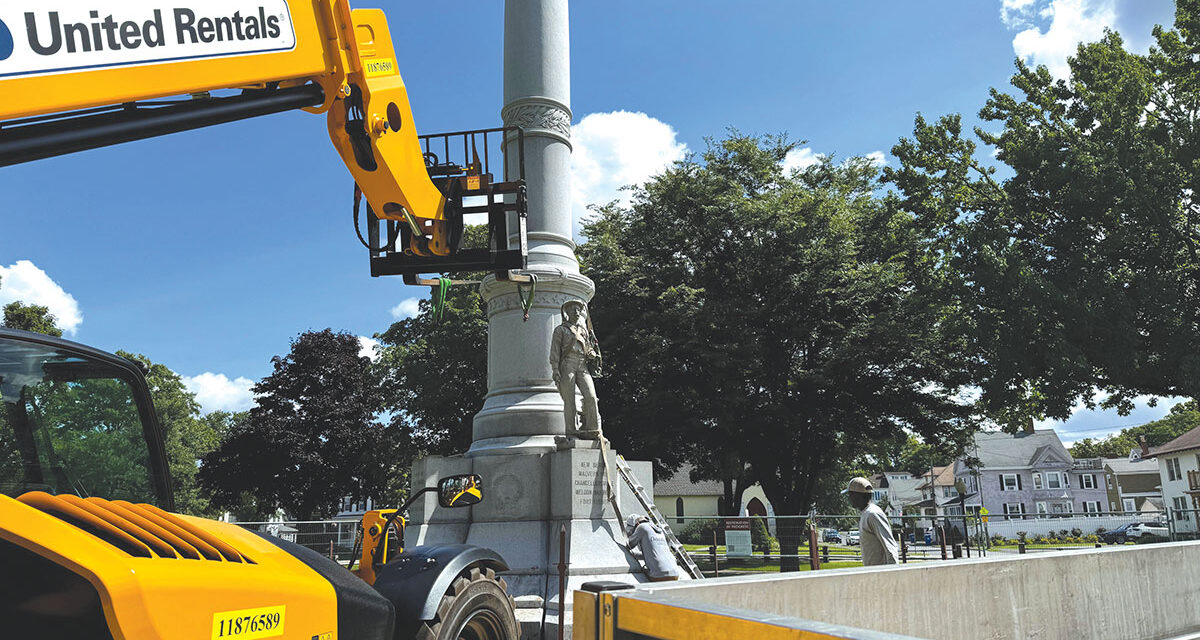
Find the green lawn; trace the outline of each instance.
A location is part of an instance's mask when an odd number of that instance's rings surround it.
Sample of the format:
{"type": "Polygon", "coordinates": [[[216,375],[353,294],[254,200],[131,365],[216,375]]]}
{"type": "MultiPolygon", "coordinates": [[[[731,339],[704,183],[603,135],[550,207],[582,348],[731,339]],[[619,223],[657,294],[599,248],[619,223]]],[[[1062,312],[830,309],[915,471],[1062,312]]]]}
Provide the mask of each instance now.
{"type": "MultiPolygon", "coordinates": [[[[720,570],[720,575],[725,576],[748,572],[766,572],[770,573],[779,572],[780,564],[776,561],[747,565],[734,565],[721,563],[720,570]]],[[[821,564],[821,570],[859,567],[863,566],[861,562],[855,561],[835,561],[821,564]]],[[[709,577],[713,577],[711,562],[697,562],[698,567],[709,577]]],[[[809,563],[802,559],[800,566],[800,571],[811,571],[809,563]]]]}

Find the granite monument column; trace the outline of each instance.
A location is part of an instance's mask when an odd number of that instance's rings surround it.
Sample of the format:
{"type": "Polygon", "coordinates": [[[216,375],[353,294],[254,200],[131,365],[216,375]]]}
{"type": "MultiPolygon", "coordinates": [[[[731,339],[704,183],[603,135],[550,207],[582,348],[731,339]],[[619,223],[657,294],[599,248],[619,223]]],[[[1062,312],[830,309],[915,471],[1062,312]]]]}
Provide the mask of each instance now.
{"type": "MultiPolygon", "coordinates": [[[[568,0],[507,0],[505,6],[504,67],[504,104],[501,114],[505,126],[520,126],[525,132],[525,164],[529,198],[528,236],[530,251],[528,269],[539,277],[529,321],[524,321],[516,285],[488,278],[480,289],[487,304],[489,322],[488,391],[482,410],[474,418],[471,456],[555,450],[554,436],[564,434],[562,401],[551,377],[547,356],[551,334],[559,322],[559,307],[569,299],[589,301],[595,289],[591,281],[580,275],[572,237],[571,132],[568,0]]],[[[515,153],[506,153],[509,163],[515,162],[515,153]]]]}

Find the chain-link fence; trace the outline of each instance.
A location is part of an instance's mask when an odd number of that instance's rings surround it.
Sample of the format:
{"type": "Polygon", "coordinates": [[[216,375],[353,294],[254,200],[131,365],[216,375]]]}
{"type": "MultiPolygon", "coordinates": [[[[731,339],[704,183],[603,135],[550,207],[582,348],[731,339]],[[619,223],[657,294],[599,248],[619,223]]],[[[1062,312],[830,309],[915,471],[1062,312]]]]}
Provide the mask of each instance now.
{"type": "MultiPolygon", "coordinates": [[[[668,524],[700,568],[709,576],[744,572],[780,570],[782,564],[802,569],[860,567],[862,559],[859,515],[810,514],[802,516],[728,517],[679,516],[668,518],[668,524]],[[745,531],[748,520],[750,537],[749,548],[741,542],[726,544],[725,531],[745,531]]],[[[986,527],[976,515],[952,516],[895,516],[890,518],[893,535],[898,543],[902,563],[982,556],[987,553],[986,527]]]]}
{"type": "Polygon", "coordinates": [[[234,524],[253,531],[287,540],[308,548],[343,564],[349,564],[359,526],[360,520],[325,520],[323,521],[296,521],[238,522],[234,524]]]}
{"type": "Polygon", "coordinates": [[[1176,509],[1172,507],[1168,507],[1167,525],[1168,529],[1168,537],[1173,541],[1200,540],[1200,509],[1176,509]]]}

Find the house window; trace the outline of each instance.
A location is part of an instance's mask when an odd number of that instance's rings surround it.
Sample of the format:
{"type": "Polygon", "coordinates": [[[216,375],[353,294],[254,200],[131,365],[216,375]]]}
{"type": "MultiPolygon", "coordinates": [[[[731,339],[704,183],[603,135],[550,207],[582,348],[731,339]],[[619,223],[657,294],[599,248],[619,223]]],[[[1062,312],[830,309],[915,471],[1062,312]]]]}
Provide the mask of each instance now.
{"type": "Polygon", "coordinates": [[[1177,458],[1168,458],[1166,463],[1168,474],[1168,481],[1175,481],[1182,478],[1182,474],[1180,470],[1179,459],[1177,458]]]}
{"type": "Polygon", "coordinates": [[[1025,511],[1023,503],[1004,503],[1003,509],[1006,516],[1015,515],[1020,515],[1025,513],[1025,511]]]}
{"type": "Polygon", "coordinates": [[[1183,496],[1172,498],[1174,510],[1174,516],[1176,521],[1188,521],[1190,518],[1190,514],[1188,510],[1187,498],[1183,496]]]}
{"type": "Polygon", "coordinates": [[[1043,489],[1043,481],[1042,474],[1036,471],[1033,475],[1033,487],[1035,490],[1039,490],[1043,489]]]}
{"type": "Polygon", "coordinates": [[[1081,504],[1083,505],[1083,510],[1085,514],[1098,514],[1101,509],[1099,501],[1085,501],[1081,504]]]}
{"type": "Polygon", "coordinates": [[[1080,485],[1082,489],[1096,489],[1094,474],[1084,474],[1080,476],[1080,485]]]}
{"type": "Polygon", "coordinates": [[[1039,515],[1044,515],[1048,513],[1047,502],[1041,501],[1036,503],[1036,510],[1039,515]]]}
{"type": "Polygon", "coordinates": [[[1052,513],[1057,514],[1068,514],[1073,513],[1073,505],[1069,502],[1062,502],[1060,503],[1054,503],[1051,505],[1052,513]]]}
{"type": "Polygon", "coordinates": [[[1059,472],[1048,472],[1045,474],[1046,478],[1046,485],[1048,489],[1059,489],[1063,488],[1062,477],[1059,472]]]}
{"type": "Polygon", "coordinates": [[[958,493],[956,488],[952,486],[944,486],[943,489],[943,497],[957,497],[958,493]]]}
{"type": "Polygon", "coordinates": [[[1015,491],[1020,490],[1020,479],[1018,474],[1001,474],[1001,491],[1015,491]]]}
{"type": "Polygon", "coordinates": [[[1129,513],[1136,512],[1136,503],[1135,499],[1131,498],[1124,498],[1123,501],[1123,511],[1129,513]]]}
{"type": "Polygon", "coordinates": [[[1113,475],[1110,474],[1106,475],[1106,488],[1110,490],[1113,488],[1113,483],[1112,476],[1113,475]]]}
{"type": "Polygon", "coordinates": [[[675,505],[676,507],[677,524],[681,526],[684,522],[683,518],[684,514],[684,502],[682,497],[677,497],[675,505]]]}

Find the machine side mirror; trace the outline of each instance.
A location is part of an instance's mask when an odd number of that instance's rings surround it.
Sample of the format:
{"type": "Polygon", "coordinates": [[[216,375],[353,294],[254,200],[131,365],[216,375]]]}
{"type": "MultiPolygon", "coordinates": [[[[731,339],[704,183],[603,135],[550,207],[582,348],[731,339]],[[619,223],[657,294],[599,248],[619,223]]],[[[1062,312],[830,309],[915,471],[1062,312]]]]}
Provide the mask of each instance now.
{"type": "Polygon", "coordinates": [[[464,507],[473,505],[481,502],[483,498],[482,489],[482,478],[474,474],[464,474],[442,478],[438,484],[438,494],[439,504],[443,507],[464,507]]]}

